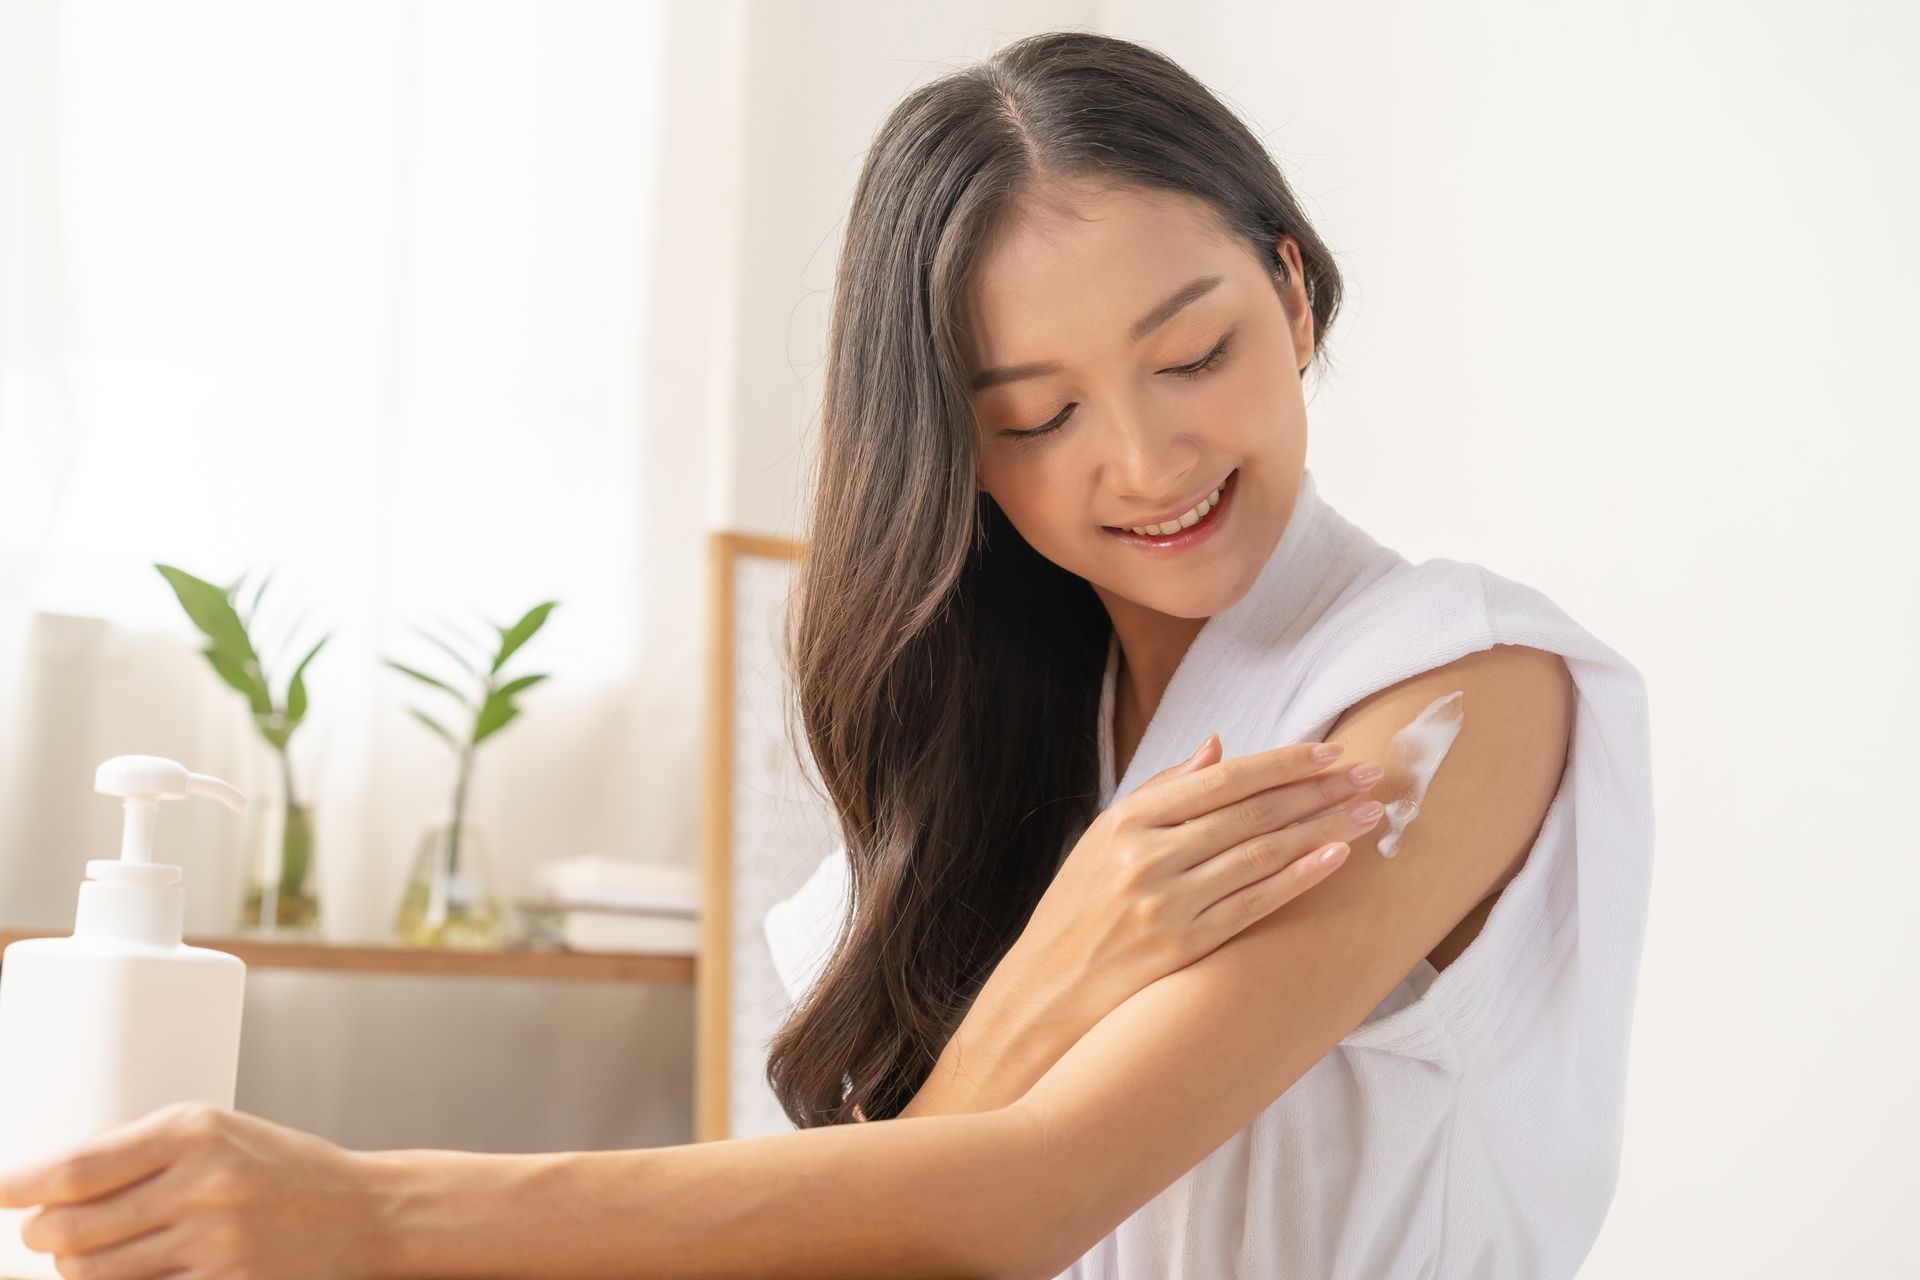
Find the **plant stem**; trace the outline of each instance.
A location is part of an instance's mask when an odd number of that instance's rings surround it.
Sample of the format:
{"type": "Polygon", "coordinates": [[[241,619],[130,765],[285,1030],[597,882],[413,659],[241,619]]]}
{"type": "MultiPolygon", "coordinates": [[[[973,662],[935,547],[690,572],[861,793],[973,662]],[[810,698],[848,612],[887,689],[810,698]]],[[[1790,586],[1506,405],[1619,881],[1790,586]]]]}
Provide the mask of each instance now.
{"type": "Polygon", "coordinates": [[[284,794],[286,803],[289,808],[297,807],[298,803],[294,793],[293,782],[293,777],[288,749],[282,747],[277,750],[282,774],[284,794]]]}
{"type": "Polygon", "coordinates": [[[462,750],[453,811],[452,830],[449,835],[448,874],[453,875],[458,868],[459,841],[474,752],[474,746],[470,743],[462,750]]]}
{"type": "Polygon", "coordinates": [[[308,815],[296,799],[289,753],[285,747],[278,749],[282,775],[285,801],[279,886],[281,896],[292,899],[300,896],[310,860],[312,836],[308,815]]]}

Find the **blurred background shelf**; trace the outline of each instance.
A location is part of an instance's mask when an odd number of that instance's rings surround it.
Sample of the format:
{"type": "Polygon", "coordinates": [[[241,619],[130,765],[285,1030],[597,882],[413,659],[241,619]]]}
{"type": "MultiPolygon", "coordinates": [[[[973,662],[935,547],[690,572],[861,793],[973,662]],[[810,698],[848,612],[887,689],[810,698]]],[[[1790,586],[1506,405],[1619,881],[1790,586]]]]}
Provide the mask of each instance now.
{"type": "MultiPolygon", "coordinates": [[[[251,967],[413,975],[439,975],[573,981],[638,982],[692,986],[696,970],[696,957],[686,954],[597,953],[525,948],[472,952],[364,944],[341,944],[208,935],[189,935],[183,940],[190,945],[232,953],[251,967]]],[[[18,940],[39,937],[65,937],[71,930],[0,930],[0,950],[18,940]]]]}

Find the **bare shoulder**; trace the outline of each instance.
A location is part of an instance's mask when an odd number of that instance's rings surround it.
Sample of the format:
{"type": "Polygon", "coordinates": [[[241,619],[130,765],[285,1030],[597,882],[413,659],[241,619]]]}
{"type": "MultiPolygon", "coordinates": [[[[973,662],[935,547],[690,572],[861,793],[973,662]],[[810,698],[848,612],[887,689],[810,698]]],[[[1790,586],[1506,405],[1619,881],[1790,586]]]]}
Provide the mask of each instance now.
{"type": "MultiPolygon", "coordinates": [[[[1470,942],[1501,889],[1519,873],[1563,778],[1572,728],[1576,692],[1571,674],[1560,654],[1528,646],[1501,644],[1469,654],[1380,690],[1347,709],[1325,737],[1348,746],[1343,760],[1385,759],[1390,739],[1437,700],[1461,692],[1463,714],[1460,728],[1400,844],[1407,857],[1377,868],[1384,825],[1350,843],[1355,853],[1335,880],[1367,881],[1390,874],[1431,882],[1428,889],[1465,908],[1443,937],[1434,940],[1433,962],[1442,967],[1470,942]]],[[[1406,791],[1408,779],[1389,776],[1376,788],[1375,797],[1387,803],[1406,791]]]]}

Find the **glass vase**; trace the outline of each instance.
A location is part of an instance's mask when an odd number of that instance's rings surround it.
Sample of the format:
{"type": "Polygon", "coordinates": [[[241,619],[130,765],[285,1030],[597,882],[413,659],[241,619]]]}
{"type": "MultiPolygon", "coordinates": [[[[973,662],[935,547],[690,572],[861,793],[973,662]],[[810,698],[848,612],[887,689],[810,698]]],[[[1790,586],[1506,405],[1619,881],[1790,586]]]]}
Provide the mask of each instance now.
{"type": "Polygon", "coordinates": [[[395,932],[407,946],[461,950],[491,950],[499,948],[503,931],[501,906],[494,892],[490,855],[484,838],[473,824],[447,821],[431,825],[420,839],[395,921],[395,932]]]}
{"type": "Polygon", "coordinates": [[[319,905],[313,861],[314,843],[313,807],[307,803],[288,804],[285,785],[273,789],[247,806],[251,812],[248,841],[250,865],[238,929],[245,934],[313,936],[319,932],[319,905]]]}

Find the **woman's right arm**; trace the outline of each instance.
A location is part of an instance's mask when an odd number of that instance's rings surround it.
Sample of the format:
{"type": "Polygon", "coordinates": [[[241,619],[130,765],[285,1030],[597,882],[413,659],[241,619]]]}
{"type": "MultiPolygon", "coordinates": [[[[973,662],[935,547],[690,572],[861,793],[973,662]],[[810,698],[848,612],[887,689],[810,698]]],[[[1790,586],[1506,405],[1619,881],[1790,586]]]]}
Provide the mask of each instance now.
{"type": "Polygon", "coordinates": [[[1252,756],[1263,789],[1181,828],[1177,839],[1126,822],[1129,801],[1172,779],[1202,772],[1219,760],[1220,746],[1212,737],[1193,757],[1149,779],[1097,819],[1071,853],[1021,934],[986,982],[901,1117],[966,1114],[1017,1102],[1086,1033],[1136,992],[1202,956],[1318,883],[1339,866],[1310,855],[1357,832],[1345,818],[1347,808],[1376,783],[1354,781],[1347,768],[1323,771],[1308,742],[1252,756]]]}

